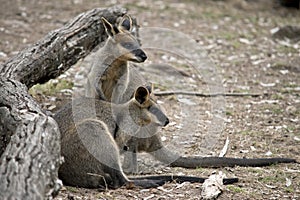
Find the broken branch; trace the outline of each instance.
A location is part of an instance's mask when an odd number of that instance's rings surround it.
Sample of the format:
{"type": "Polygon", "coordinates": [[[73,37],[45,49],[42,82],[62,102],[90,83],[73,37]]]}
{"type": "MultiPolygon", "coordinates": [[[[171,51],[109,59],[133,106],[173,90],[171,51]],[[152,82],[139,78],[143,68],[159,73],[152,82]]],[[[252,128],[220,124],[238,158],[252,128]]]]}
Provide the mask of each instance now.
{"type": "Polygon", "coordinates": [[[153,93],[157,96],[161,96],[178,95],[186,95],[190,96],[207,97],[225,96],[241,97],[248,96],[253,97],[257,97],[262,96],[265,94],[255,93],[210,93],[212,94],[208,93],[192,92],[182,91],[164,91],[160,92],[155,92],[153,93]]]}

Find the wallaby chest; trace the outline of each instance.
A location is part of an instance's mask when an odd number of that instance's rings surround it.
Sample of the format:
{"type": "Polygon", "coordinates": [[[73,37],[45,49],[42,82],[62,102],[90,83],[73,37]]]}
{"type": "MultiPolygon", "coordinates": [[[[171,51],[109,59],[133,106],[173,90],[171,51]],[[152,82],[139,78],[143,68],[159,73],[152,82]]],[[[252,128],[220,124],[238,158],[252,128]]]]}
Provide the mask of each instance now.
{"type": "Polygon", "coordinates": [[[118,87],[125,86],[127,85],[128,79],[128,67],[126,62],[122,62],[117,60],[110,65],[110,67],[106,68],[106,69],[103,74],[99,79],[100,82],[101,80],[101,88],[103,92],[103,93],[108,101],[111,101],[114,90],[118,90],[118,87]]]}

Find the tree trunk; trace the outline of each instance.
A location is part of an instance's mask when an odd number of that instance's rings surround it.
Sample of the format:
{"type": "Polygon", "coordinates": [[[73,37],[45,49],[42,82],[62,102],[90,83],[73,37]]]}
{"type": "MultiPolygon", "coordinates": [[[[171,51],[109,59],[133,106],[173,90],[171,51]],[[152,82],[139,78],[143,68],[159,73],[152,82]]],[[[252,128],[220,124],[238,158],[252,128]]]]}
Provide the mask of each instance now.
{"type": "Polygon", "coordinates": [[[126,12],[123,8],[114,7],[106,9],[95,9],[79,15],[63,27],[48,34],[46,37],[30,47],[22,51],[7,62],[0,66],[0,153],[1,157],[0,164],[0,189],[1,199],[39,199],[50,198],[58,192],[61,186],[60,181],[57,176],[58,168],[62,160],[60,154],[60,136],[57,124],[50,116],[48,116],[28,93],[28,88],[38,83],[42,83],[58,76],[69,68],[80,59],[85,57],[93,48],[106,39],[106,36],[100,18],[103,16],[113,23],[126,12]]]}
{"type": "Polygon", "coordinates": [[[57,192],[60,187],[57,177],[57,172],[60,162],[60,134],[56,122],[50,117],[44,114],[40,107],[27,92],[26,87],[18,81],[0,78],[0,111],[1,121],[0,126],[1,136],[1,151],[5,150],[1,158],[0,175],[0,188],[1,198],[8,199],[42,199],[46,195],[50,195],[54,192],[57,192]]]}

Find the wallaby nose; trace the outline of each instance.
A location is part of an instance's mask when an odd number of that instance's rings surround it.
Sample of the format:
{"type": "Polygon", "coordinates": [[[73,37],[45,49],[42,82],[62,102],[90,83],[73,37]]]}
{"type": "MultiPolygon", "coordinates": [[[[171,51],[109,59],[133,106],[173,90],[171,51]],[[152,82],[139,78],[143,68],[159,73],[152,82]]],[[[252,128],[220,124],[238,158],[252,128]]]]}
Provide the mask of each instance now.
{"type": "Polygon", "coordinates": [[[144,51],[140,49],[135,49],[137,50],[133,50],[133,52],[136,58],[139,58],[137,59],[141,62],[144,62],[147,58],[147,56],[144,51]]]}
{"type": "Polygon", "coordinates": [[[167,117],[164,125],[165,126],[167,126],[169,123],[169,119],[167,117]]]}
{"type": "Polygon", "coordinates": [[[142,60],[143,63],[147,58],[147,54],[146,56],[145,52],[142,51],[140,55],[140,56],[142,60]]]}

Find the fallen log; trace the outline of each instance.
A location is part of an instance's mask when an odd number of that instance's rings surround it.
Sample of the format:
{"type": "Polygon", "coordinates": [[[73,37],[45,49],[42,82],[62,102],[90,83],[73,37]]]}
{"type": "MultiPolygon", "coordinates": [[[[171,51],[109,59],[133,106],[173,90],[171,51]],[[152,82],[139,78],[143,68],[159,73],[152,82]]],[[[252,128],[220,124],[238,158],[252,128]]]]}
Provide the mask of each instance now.
{"type": "Polygon", "coordinates": [[[60,181],[57,176],[57,171],[62,160],[60,154],[60,136],[58,127],[56,122],[42,110],[40,106],[28,93],[28,88],[38,83],[44,83],[50,79],[55,78],[75,64],[78,60],[83,58],[97,46],[106,39],[104,28],[101,24],[100,18],[104,17],[112,22],[116,22],[118,18],[126,13],[125,9],[117,7],[103,9],[96,9],[80,14],[60,29],[51,32],[35,44],[21,51],[16,55],[0,66],[0,154],[1,158],[0,163],[0,189],[1,199],[39,199],[50,198],[58,192],[61,186],[60,181]]]}
{"type": "Polygon", "coordinates": [[[53,78],[55,78],[68,69],[80,59],[84,57],[88,54],[98,45],[106,39],[105,30],[101,23],[101,17],[104,17],[113,23],[116,22],[117,18],[126,13],[125,9],[117,7],[113,7],[108,9],[94,9],[85,13],[80,14],[64,26],[61,28],[51,32],[46,36],[35,44],[17,54],[1,66],[0,67],[0,75],[20,81],[28,87],[30,87],[38,83],[44,83],[53,78]]]}

